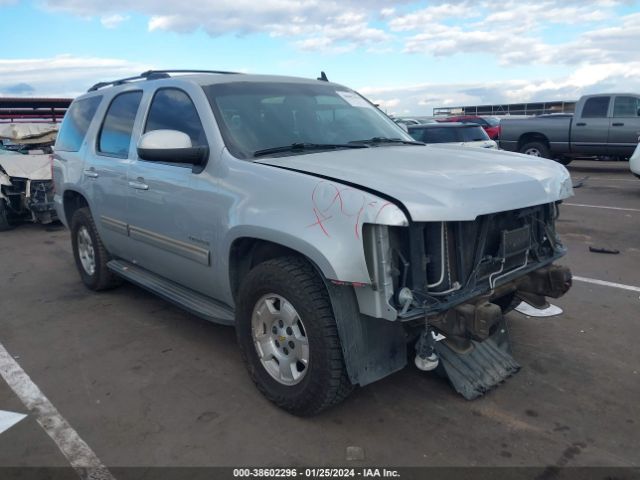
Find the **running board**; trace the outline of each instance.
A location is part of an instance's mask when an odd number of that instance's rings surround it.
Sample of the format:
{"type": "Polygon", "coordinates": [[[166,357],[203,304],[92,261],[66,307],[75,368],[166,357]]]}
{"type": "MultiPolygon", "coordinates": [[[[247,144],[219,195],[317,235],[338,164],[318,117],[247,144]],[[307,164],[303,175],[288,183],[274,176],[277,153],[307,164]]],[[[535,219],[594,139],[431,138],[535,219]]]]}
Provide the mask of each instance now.
{"type": "Polygon", "coordinates": [[[520,369],[519,365],[506,349],[500,347],[492,338],[480,342],[472,341],[473,347],[468,353],[457,353],[449,347],[442,341],[436,343],[436,350],[443,368],[453,388],[467,400],[471,400],[483,395],[484,393],[502,383],[505,379],[514,374],[520,369]]]}
{"type": "Polygon", "coordinates": [[[188,311],[197,316],[213,322],[228,325],[233,325],[235,319],[233,310],[207,297],[159,276],[142,268],[122,260],[112,260],[107,263],[108,268],[116,274],[133,283],[188,311]]]}

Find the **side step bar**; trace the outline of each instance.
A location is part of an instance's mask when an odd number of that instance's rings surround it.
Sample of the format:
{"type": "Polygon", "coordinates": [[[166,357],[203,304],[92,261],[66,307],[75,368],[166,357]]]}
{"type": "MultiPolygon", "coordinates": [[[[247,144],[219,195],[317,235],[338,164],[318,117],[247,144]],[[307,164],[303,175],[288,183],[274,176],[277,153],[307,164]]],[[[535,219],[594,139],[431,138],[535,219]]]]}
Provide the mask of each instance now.
{"type": "Polygon", "coordinates": [[[107,265],[111,271],[129,281],[156,294],[166,300],[173,303],[195,315],[207,320],[217,323],[228,325],[234,324],[235,318],[233,310],[205,296],[161,277],[142,268],[122,260],[111,260],[107,265]]]}
{"type": "Polygon", "coordinates": [[[506,344],[500,345],[492,337],[482,342],[472,341],[473,347],[469,352],[459,353],[450,348],[443,342],[437,342],[435,347],[442,366],[453,388],[467,400],[471,400],[481,396],[490,389],[495,387],[519,370],[520,366],[511,355],[508,350],[508,339],[506,344]]]}

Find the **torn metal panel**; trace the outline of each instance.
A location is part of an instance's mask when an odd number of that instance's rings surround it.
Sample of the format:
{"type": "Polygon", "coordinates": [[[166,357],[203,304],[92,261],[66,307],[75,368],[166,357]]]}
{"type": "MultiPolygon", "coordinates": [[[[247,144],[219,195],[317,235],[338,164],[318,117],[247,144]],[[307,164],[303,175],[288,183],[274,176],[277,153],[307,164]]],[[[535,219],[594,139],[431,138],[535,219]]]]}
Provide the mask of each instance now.
{"type": "Polygon", "coordinates": [[[54,143],[60,125],[56,123],[10,123],[8,124],[0,124],[0,139],[5,139],[17,144],[33,144],[54,143]]]}
{"type": "Polygon", "coordinates": [[[11,153],[0,156],[0,167],[8,177],[14,177],[25,178],[31,180],[51,180],[51,176],[50,159],[48,155],[40,155],[11,153]]]}

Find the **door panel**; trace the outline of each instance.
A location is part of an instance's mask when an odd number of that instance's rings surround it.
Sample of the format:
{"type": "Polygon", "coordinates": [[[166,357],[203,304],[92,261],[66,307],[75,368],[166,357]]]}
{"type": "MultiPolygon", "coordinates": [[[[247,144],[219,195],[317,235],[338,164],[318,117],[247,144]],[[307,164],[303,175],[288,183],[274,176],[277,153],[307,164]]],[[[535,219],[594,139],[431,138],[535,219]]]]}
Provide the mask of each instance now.
{"type": "Polygon", "coordinates": [[[626,95],[614,97],[613,116],[610,121],[609,137],[610,151],[610,155],[631,156],[638,142],[638,136],[640,136],[640,98],[626,95]]]}
{"type": "Polygon", "coordinates": [[[572,122],[571,139],[572,149],[579,153],[595,155],[604,155],[608,153],[608,140],[610,119],[608,118],[609,112],[610,100],[610,96],[591,97],[586,100],[579,117],[575,116],[572,122]]]}
{"type": "MultiPolygon", "coordinates": [[[[215,297],[212,286],[211,247],[215,241],[213,229],[207,227],[213,221],[200,206],[202,196],[199,192],[199,177],[205,173],[195,173],[201,170],[190,165],[142,160],[135,155],[136,160],[130,165],[128,177],[129,197],[128,205],[130,234],[134,261],[141,266],[155,273],[201,293],[215,297]]],[[[159,130],[176,130],[188,134],[193,146],[207,146],[207,140],[197,110],[190,98],[184,91],[174,88],[161,88],[156,91],[150,105],[144,132],[159,130]]]]}
{"type": "Polygon", "coordinates": [[[128,250],[130,241],[127,235],[127,199],[129,192],[127,181],[127,171],[130,164],[129,155],[131,148],[132,132],[142,96],[142,91],[130,91],[115,96],[107,109],[98,138],[97,145],[92,146],[85,162],[83,173],[83,181],[90,200],[93,217],[104,244],[113,255],[129,259],[128,250]]]}

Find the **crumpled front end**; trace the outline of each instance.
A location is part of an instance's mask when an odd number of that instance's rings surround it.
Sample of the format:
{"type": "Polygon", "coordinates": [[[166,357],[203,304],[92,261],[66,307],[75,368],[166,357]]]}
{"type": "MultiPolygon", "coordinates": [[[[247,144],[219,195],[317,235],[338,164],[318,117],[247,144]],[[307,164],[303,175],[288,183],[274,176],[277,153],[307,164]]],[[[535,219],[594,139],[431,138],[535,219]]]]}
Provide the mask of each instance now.
{"type": "Polygon", "coordinates": [[[511,356],[507,325],[504,315],[522,301],[540,309],[546,305],[546,297],[558,298],[571,288],[571,273],[568,268],[552,264],[566,253],[555,232],[555,221],[558,215],[557,202],[536,206],[483,215],[473,221],[413,222],[407,228],[370,225],[365,228],[365,246],[369,248],[368,262],[380,302],[386,302],[397,313],[396,320],[402,321],[410,338],[416,339],[416,365],[423,370],[438,369],[449,378],[456,390],[468,399],[475,398],[501,382],[520,368],[511,356]]]}
{"type": "Polygon", "coordinates": [[[31,221],[46,224],[56,221],[57,217],[53,200],[53,184],[49,168],[45,168],[49,160],[46,155],[39,155],[37,161],[33,160],[34,155],[16,155],[4,155],[0,159],[0,199],[4,222],[7,228],[20,221],[31,221]],[[24,160],[24,164],[19,164],[20,160],[24,160]]]}

